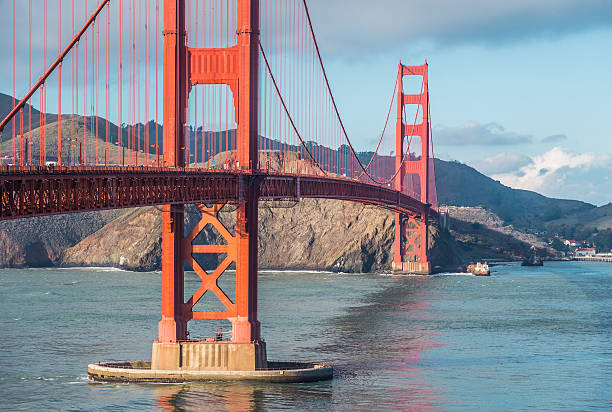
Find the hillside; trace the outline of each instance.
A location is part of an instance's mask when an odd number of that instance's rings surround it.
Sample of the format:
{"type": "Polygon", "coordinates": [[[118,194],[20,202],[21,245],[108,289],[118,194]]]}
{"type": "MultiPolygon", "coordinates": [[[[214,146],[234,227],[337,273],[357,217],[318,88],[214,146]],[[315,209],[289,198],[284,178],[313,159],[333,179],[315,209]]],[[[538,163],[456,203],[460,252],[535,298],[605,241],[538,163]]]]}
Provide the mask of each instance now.
{"type": "Polygon", "coordinates": [[[467,165],[457,162],[451,162],[435,159],[436,180],[439,204],[443,205],[466,206],[481,206],[495,213],[506,223],[522,229],[543,230],[549,222],[563,217],[590,212],[597,208],[593,205],[580,201],[549,198],[531,191],[512,189],[480,173],[467,165]]]}
{"type": "MultiPolygon", "coordinates": [[[[24,129],[30,127],[30,108],[31,110],[31,126],[33,130],[41,125],[41,113],[33,107],[31,107],[27,103],[24,107],[23,112],[16,115],[14,120],[7,124],[2,134],[2,140],[5,141],[12,138],[12,128],[14,123],[16,130],[16,134],[20,133],[19,128],[20,130],[21,121],[23,120],[24,129]]],[[[13,107],[13,97],[0,92],[0,120],[4,119],[11,111],[13,107]]],[[[54,122],[58,119],[56,115],[49,114],[47,117],[47,122],[54,122]]],[[[15,100],[15,104],[17,104],[19,100],[15,100]]]]}
{"type": "Polygon", "coordinates": [[[532,247],[536,248],[541,257],[555,257],[559,254],[534,235],[516,230],[513,226],[505,224],[497,215],[481,207],[449,206],[444,209],[448,211],[450,218],[450,232],[458,247],[459,253],[465,261],[474,261],[495,259],[508,260],[516,260],[526,257],[532,247]]]}
{"type": "MultiPolygon", "coordinates": [[[[458,162],[435,159],[435,168],[438,203],[444,205],[482,207],[495,213],[507,224],[511,224],[518,228],[539,231],[544,229],[550,221],[575,214],[588,212],[596,208],[592,205],[581,201],[549,198],[531,191],[512,189],[490,178],[467,165],[458,162]]],[[[361,152],[357,154],[362,164],[368,164],[374,152],[361,152]]]]}
{"type": "MultiPolygon", "coordinates": [[[[61,127],[61,149],[62,163],[66,164],[71,156],[80,156],[81,162],[92,163],[92,159],[95,153],[97,162],[104,162],[105,154],[108,164],[120,164],[120,156],[124,156],[127,163],[136,156],[136,152],[125,147],[122,152],[120,147],[116,144],[118,133],[118,128],[110,123],[109,128],[109,141],[107,146],[105,133],[106,121],[100,118],[68,116],[62,116],[61,127]],[[79,144],[75,144],[72,140],[73,135],[78,138],[79,144]]],[[[38,158],[41,148],[41,136],[44,131],[45,137],[46,161],[58,161],[58,122],[55,121],[34,129],[28,136],[30,143],[33,163],[38,163],[38,158]]],[[[19,144],[19,139],[9,139],[4,142],[5,152],[15,144],[18,148],[19,144]]],[[[155,155],[139,153],[138,158],[140,164],[144,163],[143,159],[147,156],[150,163],[155,159],[155,155]]],[[[124,137],[125,142],[127,146],[127,137],[124,137]]],[[[128,134],[124,133],[122,137],[128,134]]]]}
{"type": "Polygon", "coordinates": [[[29,266],[29,267],[58,265],[61,261],[65,250],[78,243],[84,238],[95,232],[126,212],[125,210],[110,210],[106,211],[68,214],[53,216],[36,217],[25,219],[0,221],[0,267],[16,267],[29,266]]]}
{"type": "Polygon", "coordinates": [[[549,222],[549,226],[553,227],[565,225],[570,226],[578,225],[592,227],[601,230],[608,229],[612,229],[612,203],[588,210],[578,212],[549,222]]]}

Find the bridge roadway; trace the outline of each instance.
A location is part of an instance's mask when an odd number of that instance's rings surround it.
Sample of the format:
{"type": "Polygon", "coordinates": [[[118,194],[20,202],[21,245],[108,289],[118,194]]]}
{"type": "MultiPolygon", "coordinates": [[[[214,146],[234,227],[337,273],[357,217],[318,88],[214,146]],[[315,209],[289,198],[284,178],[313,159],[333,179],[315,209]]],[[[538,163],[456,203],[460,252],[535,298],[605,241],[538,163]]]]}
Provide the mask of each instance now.
{"type": "Polygon", "coordinates": [[[266,171],[191,169],[122,166],[50,166],[2,166],[0,170],[0,220],[99,210],[170,204],[242,202],[249,184],[259,184],[259,199],[264,200],[299,200],[303,198],[325,198],[352,201],[375,205],[395,211],[412,215],[423,213],[429,206],[407,195],[386,187],[341,177],[319,176],[272,173],[266,171]]]}

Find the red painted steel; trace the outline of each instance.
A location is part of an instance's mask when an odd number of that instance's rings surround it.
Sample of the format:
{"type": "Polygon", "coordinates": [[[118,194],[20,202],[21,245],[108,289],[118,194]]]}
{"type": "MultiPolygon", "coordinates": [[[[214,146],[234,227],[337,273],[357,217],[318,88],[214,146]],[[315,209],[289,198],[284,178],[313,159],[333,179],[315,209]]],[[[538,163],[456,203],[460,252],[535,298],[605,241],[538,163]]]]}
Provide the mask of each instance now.
{"type": "MultiPolygon", "coordinates": [[[[166,0],[164,11],[164,165],[168,167],[184,167],[185,129],[188,93],[187,85],[227,83],[234,94],[237,119],[237,152],[236,157],[239,167],[251,170],[258,170],[258,88],[259,0],[237,0],[237,45],[226,49],[190,50],[186,47],[185,0],[166,0]]],[[[241,190],[237,199],[236,252],[236,299],[234,312],[228,312],[228,318],[232,323],[232,340],[239,343],[255,342],[260,340],[260,327],[257,318],[257,231],[259,186],[260,178],[251,177],[246,185],[244,196],[241,190]]],[[[192,264],[191,249],[184,247],[183,231],[184,227],[182,206],[165,206],[163,215],[162,296],[162,318],[160,322],[158,340],[163,343],[187,339],[186,328],[187,317],[183,312],[183,260],[188,259],[192,264]]]]}
{"type": "Polygon", "coordinates": [[[184,238],[183,250],[185,251],[185,260],[202,280],[202,284],[194,294],[185,304],[185,313],[186,319],[232,319],[237,317],[237,306],[220,287],[217,281],[229,266],[238,260],[238,246],[237,237],[231,234],[219,219],[218,214],[225,203],[221,203],[208,207],[203,204],[197,205],[202,214],[201,219],[188,236],[184,238]],[[193,253],[221,253],[226,254],[225,258],[211,274],[202,268],[194,257],[193,253]],[[226,243],[222,245],[194,245],[194,241],[200,233],[208,224],[212,225],[224,239],[226,243]],[[208,290],[213,293],[225,307],[226,311],[194,311],[193,308],[208,290]]]}
{"type": "MultiPolygon", "coordinates": [[[[241,167],[246,167],[252,170],[258,170],[259,106],[258,98],[259,78],[259,10],[259,0],[237,0],[238,86],[238,95],[233,98],[238,100],[237,142],[237,159],[241,167]]],[[[260,340],[260,326],[257,317],[258,219],[258,205],[260,177],[251,177],[246,183],[245,196],[238,199],[236,215],[236,232],[238,257],[236,263],[236,317],[230,319],[232,323],[232,340],[241,343],[256,342],[260,340]]]]}
{"type": "MultiPolygon", "coordinates": [[[[149,150],[149,129],[144,129],[144,142],[140,138],[146,118],[141,118],[141,36],[135,20],[141,21],[141,9],[131,0],[127,5],[127,27],[123,24],[124,4],[119,0],[119,16],[117,142],[109,142],[109,93],[106,89],[106,126],[104,166],[82,166],[98,162],[97,138],[98,124],[94,120],[100,98],[93,85],[101,73],[99,66],[101,46],[91,30],[91,57],[87,50],[89,41],[78,42],[110,0],[99,0],[99,7],[75,37],[73,0],[73,40],[9,116],[0,123],[0,131],[10,120],[21,121],[21,135],[13,136],[13,160],[22,166],[0,166],[0,220],[5,219],[162,204],[162,310],[158,338],[159,342],[175,342],[188,339],[187,324],[190,319],[226,319],[232,322],[232,341],[243,343],[261,340],[257,311],[257,252],[258,200],[329,198],[373,204],[396,212],[395,253],[394,267],[399,267],[412,254],[420,263],[427,263],[427,224],[431,215],[430,192],[435,195],[435,182],[430,186],[430,138],[427,66],[399,66],[395,96],[397,100],[396,155],[378,155],[387,124],[371,160],[364,166],[359,160],[344,127],[322,61],[305,0],[269,5],[264,27],[269,35],[260,39],[260,0],[235,0],[217,3],[204,12],[201,48],[188,46],[187,37],[199,38],[197,17],[195,34],[191,29],[190,3],[183,0],[163,0],[163,151],[159,148],[157,120],[155,154],[149,150]],[[61,131],[58,127],[58,166],[45,167],[46,151],[40,144],[39,166],[31,166],[31,139],[23,136],[24,109],[33,96],[57,67],[59,76],[58,117],[61,121],[61,62],[73,51],[72,106],[67,167],[61,165],[61,131]],[[227,85],[225,101],[219,88],[202,93],[202,120],[200,148],[196,99],[195,131],[191,130],[189,95],[197,85],[227,85]],[[201,278],[203,286],[185,303],[183,266],[186,261],[201,278]],[[236,264],[236,298],[233,302],[216,283],[232,262],[236,264]],[[224,253],[228,256],[210,275],[198,265],[193,253],[224,253]],[[212,223],[227,242],[223,245],[200,245],[194,243],[201,230],[212,223]],[[184,204],[196,203],[203,215],[193,232],[184,234],[184,204]],[[194,311],[194,306],[207,290],[218,296],[226,311],[194,311]],[[230,233],[218,219],[219,208],[228,202],[236,206],[236,233],[230,233]],[[403,93],[403,77],[410,75],[423,75],[423,89],[417,96],[403,93]],[[403,119],[405,104],[417,104],[424,120],[416,125],[407,125],[403,119]],[[421,157],[413,156],[404,141],[413,136],[421,137],[421,157]],[[236,133],[231,137],[229,119],[229,94],[232,98],[236,133]],[[83,59],[85,73],[79,98],[79,65],[83,59]],[[126,30],[129,47],[123,56],[123,26],[126,30]],[[225,131],[222,127],[222,101],[225,105],[225,131]],[[295,5],[302,3],[303,14],[298,17],[295,5]],[[158,167],[137,167],[140,155],[144,164],[158,167]],[[108,166],[109,158],[116,158],[117,166],[108,166]],[[128,79],[124,91],[124,60],[128,79]],[[86,57],[78,59],[79,46],[86,57]],[[271,14],[278,25],[271,28],[271,14]],[[268,61],[264,45],[271,53],[268,61]],[[92,83],[91,96],[86,85],[92,83]]],[[[110,13],[107,9],[106,56],[106,84],[109,71],[110,13]]],[[[149,60],[148,28],[150,16],[145,14],[144,60],[149,60]]],[[[145,113],[148,117],[148,75],[144,64],[145,113]]],[[[46,90],[41,95],[41,114],[43,110],[46,90]]],[[[57,26],[61,34],[61,15],[57,26]]]]}
{"type": "Polygon", "coordinates": [[[406,179],[414,175],[419,176],[421,203],[425,206],[417,221],[412,216],[407,220],[403,213],[395,212],[395,242],[394,267],[399,269],[408,256],[415,256],[420,263],[429,263],[428,248],[429,190],[429,166],[430,162],[429,153],[429,118],[428,67],[427,63],[419,66],[405,66],[400,62],[398,69],[396,140],[395,163],[395,169],[398,175],[394,182],[396,191],[405,191],[406,179]],[[403,83],[404,76],[415,75],[422,76],[422,84],[421,93],[416,95],[404,94],[403,83]],[[404,124],[404,109],[407,104],[417,105],[417,119],[419,111],[422,115],[422,123],[411,125],[404,124]],[[410,139],[414,136],[420,137],[421,146],[421,154],[419,159],[413,160],[409,151],[405,150],[404,144],[406,139],[410,139]]]}
{"type": "MultiPolygon", "coordinates": [[[[165,167],[185,167],[184,153],[184,126],[186,119],[187,93],[186,87],[187,65],[187,57],[185,22],[185,0],[164,0],[163,35],[163,79],[163,120],[164,124],[163,135],[163,163],[165,167]]],[[[163,206],[162,235],[162,316],[158,328],[158,341],[164,343],[187,340],[187,321],[183,313],[184,307],[184,278],[183,255],[184,217],[184,206],[168,204],[163,206]]]]}
{"type": "Polygon", "coordinates": [[[272,200],[314,198],[326,198],[375,204],[388,209],[411,215],[422,214],[425,206],[418,200],[389,188],[349,179],[278,174],[256,173],[248,171],[204,171],[196,169],[141,167],[73,167],[5,166],[0,168],[0,220],[99,210],[170,204],[178,205],[192,203],[236,203],[247,196],[249,181],[260,180],[260,200],[272,200]]]}

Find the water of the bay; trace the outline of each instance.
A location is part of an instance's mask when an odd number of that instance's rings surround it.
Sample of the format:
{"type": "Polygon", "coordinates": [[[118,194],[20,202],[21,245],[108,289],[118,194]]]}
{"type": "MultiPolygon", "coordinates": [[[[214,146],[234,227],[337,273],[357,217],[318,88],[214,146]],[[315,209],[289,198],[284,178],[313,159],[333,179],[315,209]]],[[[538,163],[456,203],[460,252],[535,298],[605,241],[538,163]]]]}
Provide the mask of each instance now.
{"type": "MultiPolygon", "coordinates": [[[[494,266],[491,278],[452,274],[427,277],[291,272],[261,272],[259,287],[259,314],[270,360],[328,361],[336,367],[333,381],[303,384],[203,383],[170,384],[104,384],[87,382],[86,365],[99,360],[150,359],[151,343],[155,337],[160,316],[161,273],[132,273],[109,269],[29,269],[0,271],[0,407],[4,410],[279,410],[469,410],[611,410],[612,402],[612,265],[603,263],[547,262],[544,268],[523,268],[515,264],[494,266]]],[[[207,336],[223,325],[191,321],[191,336],[207,336]]],[[[198,288],[196,276],[188,275],[188,289],[198,288]]]]}

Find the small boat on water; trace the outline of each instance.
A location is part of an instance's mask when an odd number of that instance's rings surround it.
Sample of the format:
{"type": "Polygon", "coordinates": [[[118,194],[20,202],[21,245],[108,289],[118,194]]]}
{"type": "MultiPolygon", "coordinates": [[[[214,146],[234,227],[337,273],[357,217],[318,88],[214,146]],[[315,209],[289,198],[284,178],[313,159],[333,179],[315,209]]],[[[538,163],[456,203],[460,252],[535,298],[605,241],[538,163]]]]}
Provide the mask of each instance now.
{"type": "Polygon", "coordinates": [[[490,276],[490,270],[488,265],[486,262],[483,264],[479,262],[477,263],[468,265],[467,270],[468,273],[471,273],[476,276],[490,276]]]}

